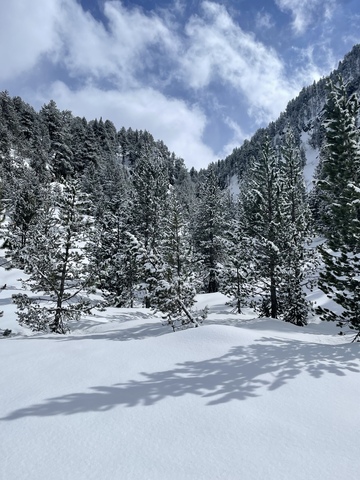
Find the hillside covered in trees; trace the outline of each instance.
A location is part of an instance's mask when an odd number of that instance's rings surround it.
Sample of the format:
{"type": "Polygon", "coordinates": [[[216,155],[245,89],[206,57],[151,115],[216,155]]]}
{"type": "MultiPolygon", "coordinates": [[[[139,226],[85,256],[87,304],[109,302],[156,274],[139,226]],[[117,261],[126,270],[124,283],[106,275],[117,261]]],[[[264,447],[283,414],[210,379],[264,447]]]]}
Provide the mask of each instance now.
{"type": "Polygon", "coordinates": [[[0,157],[2,245],[6,253],[3,268],[18,268],[25,272],[24,286],[32,292],[14,295],[20,323],[36,331],[67,332],[71,321],[99,306],[89,299],[89,293],[102,292],[102,306],[131,307],[139,303],[160,312],[173,329],[199,325],[207,314],[192,311],[196,293],[223,292],[239,314],[245,305],[251,305],[262,316],[276,318],[301,326],[306,325],[311,306],[305,296],[315,283],[339,306],[340,310],[319,309],[323,317],[360,332],[359,293],[360,229],[360,152],[358,91],[360,79],[360,47],[356,46],[330,77],[302,90],[276,122],[260,130],[227,158],[199,172],[186,169],[184,162],[148,132],[122,128],[118,132],[111,120],[79,118],[59,109],[53,100],[37,112],[19,97],[11,98],[6,91],[0,94],[0,157]],[[311,148],[320,152],[314,186],[309,193],[305,188],[303,171],[307,161],[303,140],[305,132],[311,148]],[[239,184],[240,194],[233,196],[227,186],[235,175],[239,184]]]}

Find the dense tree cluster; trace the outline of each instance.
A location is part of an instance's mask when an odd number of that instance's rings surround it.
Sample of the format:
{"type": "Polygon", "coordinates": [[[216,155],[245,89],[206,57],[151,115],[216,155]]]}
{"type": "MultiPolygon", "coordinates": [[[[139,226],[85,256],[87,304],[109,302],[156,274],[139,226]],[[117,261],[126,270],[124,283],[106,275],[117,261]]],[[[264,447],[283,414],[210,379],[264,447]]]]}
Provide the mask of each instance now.
{"type": "Polygon", "coordinates": [[[336,83],[329,82],[329,97],[325,109],[324,123],[326,130],[326,135],[323,147],[316,190],[318,198],[318,206],[319,224],[326,240],[320,249],[324,264],[324,268],[320,274],[320,288],[334,301],[341,307],[341,313],[336,313],[328,308],[318,308],[324,320],[336,320],[341,327],[346,325],[357,332],[355,339],[360,337],[360,137],[358,125],[359,111],[358,97],[355,93],[348,95],[345,84],[340,76],[336,83]]]}
{"type": "MultiPolygon", "coordinates": [[[[5,92],[0,93],[0,209],[3,246],[11,266],[21,268],[27,275],[24,284],[31,292],[14,296],[20,322],[34,329],[65,333],[70,322],[95,306],[89,300],[89,292],[100,292],[105,305],[132,307],[137,303],[156,310],[173,329],[199,325],[205,313],[194,311],[195,295],[199,292],[211,293],[219,291],[227,295],[236,312],[240,313],[245,305],[253,305],[260,315],[281,319],[300,326],[306,325],[310,307],[306,299],[306,290],[318,261],[311,242],[315,235],[323,235],[325,239],[320,251],[324,266],[318,284],[344,311],[338,315],[324,308],[320,312],[325,319],[334,319],[360,332],[359,293],[360,186],[358,182],[360,160],[357,98],[341,80],[331,78],[320,127],[321,155],[317,184],[312,194],[311,210],[303,179],[304,154],[300,146],[299,128],[294,126],[293,105],[289,104],[286,117],[258,132],[253,139],[234,151],[230,161],[218,162],[199,172],[187,170],[183,162],[146,131],[117,130],[112,122],[75,117],[68,111],[60,111],[53,100],[37,113],[18,97],[12,98],[5,92]],[[233,197],[227,188],[229,176],[239,174],[240,195],[233,197]]],[[[323,83],[313,87],[321,90],[321,96],[309,96],[306,104],[313,106],[302,119],[317,112],[322,98],[323,83]]]]}

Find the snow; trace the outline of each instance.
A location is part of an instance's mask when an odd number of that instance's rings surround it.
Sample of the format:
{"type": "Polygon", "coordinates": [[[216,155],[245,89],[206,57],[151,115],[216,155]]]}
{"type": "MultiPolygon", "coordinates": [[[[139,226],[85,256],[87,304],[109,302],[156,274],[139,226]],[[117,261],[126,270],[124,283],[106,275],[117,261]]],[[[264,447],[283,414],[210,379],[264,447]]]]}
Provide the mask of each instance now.
{"type": "Polygon", "coordinates": [[[229,182],[229,187],[230,194],[236,197],[238,196],[240,192],[240,188],[237,175],[232,175],[229,182]]]}
{"type": "MultiPolygon", "coordinates": [[[[333,323],[321,322],[315,317],[309,326],[301,328],[276,320],[255,318],[251,309],[240,315],[232,314],[224,296],[218,293],[198,296],[198,309],[209,306],[209,316],[202,327],[174,332],[146,309],[107,309],[74,325],[70,335],[33,334],[17,324],[11,295],[22,287],[18,280],[21,272],[0,270],[0,284],[8,287],[0,293],[1,308],[4,312],[0,328],[12,328],[14,336],[0,339],[0,442],[2,446],[0,480],[130,479],[135,480],[208,480],[223,479],[259,480],[358,479],[360,463],[358,447],[360,380],[359,344],[352,344],[350,336],[339,336],[333,323]]],[[[327,301],[318,290],[311,294],[314,303],[327,301]]]]}
{"type": "Polygon", "coordinates": [[[306,163],[304,169],[304,179],[307,190],[309,191],[313,188],[313,184],[315,172],[317,166],[319,162],[319,150],[313,148],[309,143],[309,136],[310,138],[309,132],[301,132],[301,144],[304,149],[306,159],[306,163]]]}

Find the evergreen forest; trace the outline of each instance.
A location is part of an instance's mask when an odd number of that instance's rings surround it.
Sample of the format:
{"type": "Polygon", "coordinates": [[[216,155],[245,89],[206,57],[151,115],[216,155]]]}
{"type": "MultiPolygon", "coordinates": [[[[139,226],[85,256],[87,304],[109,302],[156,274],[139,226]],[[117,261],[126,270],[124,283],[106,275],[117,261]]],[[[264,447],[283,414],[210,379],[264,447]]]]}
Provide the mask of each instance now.
{"type": "Polygon", "coordinates": [[[13,296],[19,322],[35,331],[47,331],[63,334],[68,331],[73,320],[107,306],[130,308],[139,303],[160,313],[165,323],[175,330],[200,325],[206,317],[206,312],[193,310],[196,293],[224,292],[235,312],[240,313],[245,306],[252,306],[259,316],[277,318],[301,327],[306,325],[313,308],[306,296],[316,284],[338,307],[334,310],[319,307],[317,311],[323,320],[335,321],[342,328],[354,330],[354,341],[360,338],[360,134],[359,128],[360,46],[355,46],[330,76],[302,90],[275,122],[260,130],[228,157],[198,171],[186,168],[184,161],[148,132],[123,127],[118,130],[110,120],[80,118],[67,111],[61,111],[53,99],[37,112],[19,97],[11,97],[7,91],[0,93],[0,204],[1,240],[5,255],[1,260],[4,269],[19,268],[25,273],[23,281],[25,292],[13,296]],[[318,162],[310,186],[306,185],[304,174],[307,162],[304,134],[312,149],[318,152],[318,162]],[[238,189],[234,191],[229,187],[235,180],[238,189]]]}

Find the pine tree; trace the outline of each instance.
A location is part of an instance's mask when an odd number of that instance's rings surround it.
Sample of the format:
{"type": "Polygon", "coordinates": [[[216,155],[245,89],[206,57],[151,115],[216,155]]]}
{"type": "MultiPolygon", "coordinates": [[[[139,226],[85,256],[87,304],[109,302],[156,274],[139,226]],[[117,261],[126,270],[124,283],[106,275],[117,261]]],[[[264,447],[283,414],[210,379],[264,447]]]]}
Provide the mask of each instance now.
{"type": "Polygon", "coordinates": [[[88,211],[89,206],[85,198],[79,192],[79,186],[76,181],[66,183],[54,193],[55,197],[53,208],[42,208],[38,216],[38,220],[31,229],[31,234],[27,243],[19,252],[24,266],[24,270],[29,276],[28,280],[24,281],[24,286],[30,289],[37,297],[20,294],[12,296],[18,308],[19,322],[28,326],[34,330],[49,330],[55,333],[66,333],[69,320],[78,319],[82,312],[89,312],[90,305],[88,301],[81,298],[80,293],[91,286],[92,279],[88,272],[86,257],[86,248],[79,243],[87,240],[89,229],[88,211]]]}
{"type": "Polygon", "coordinates": [[[346,325],[357,332],[355,339],[360,339],[360,310],[359,306],[360,294],[360,184],[359,180],[360,168],[360,145],[357,121],[359,113],[359,104],[356,94],[348,96],[343,82],[340,77],[337,83],[329,82],[330,93],[325,110],[326,114],[324,124],[326,131],[325,144],[322,151],[322,163],[317,188],[322,204],[322,214],[326,243],[321,246],[320,250],[324,263],[324,269],[320,274],[319,287],[340,306],[340,312],[335,312],[325,308],[317,308],[323,320],[335,320],[341,328],[346,325]]]}
{"type": "Polygon", "coordinates": [[[73,153],[70,146],[71,142],[71,137],[70,126],[72,119],[71,112],[67,111],[60,112],[56,104],[52,99],[48,104],[43,106],[40,112],[40,116],[47,129],[50,141],[49,158],[49,163],[56,178],[59,180],[65,179],[73,174],[73,153]]]}
{"type": "Polygon", "coordinates": [[[225,197],[218,184],[214,165],[210,165],[204,181],[199,188],[199,196],[194,219],[195,220],[193,228],[194,244],[197,260],[203,281],[204,288],[207,293],[213,293],[219,291],[219,279],[224,250],[224,231],[226,223],[226,218],[225,197]]]}
{"type": "Polygon", "coordinates": [[[231,219],[225,232],[225,247],[226,253],[221,276],[221,292],[231,298],[231,304],[238,313],[242,313],[242,309],[253,292],[253,280],[254,274],[251,261],[252,255],[252,244],[251,239],[247,236],[245,227],[243,223],[244,221],[241,202],[238,202],[233,212],[233,218],[231,219]]]}
{"type": "Polygon", "coordinates": [[[191,310],[195,302],[196,283],[191,266],[192,254],[188,219],[175,189],[171,187],[167,204],[167,212],[164,222],[164,228],[162,244],[155,249],[148,250],[144,249],[145,259],[144,265],[151,294],[151,303],[154,309],[160,312],[174,330],[190,325],[197,327],[204,317],[204,312],[195,313],[191,310]]]}
{"type": "Polygon", "coordinates": [[[293,132],[288,129],[281,147],[281,163],[282,193],[279,199],[281,218],[281,231],[282,235],[280,244],[282,280],[281,287],[281,304],[282,316],[285,321],[301,326],[306,325],[309,309],[309,304],[306,299],[305,286],[308,282],[310,272],[315,268],[315,257],[309,246],[310,240],[310,225],[311,217],[305,190],[301,155],[294,138],[293,132]]]}
{"type": "Polygon", "coordinates": [[[101,289],[108,304],[118,307],[125,306],[133,307],[138,286],[140,267],[138,263],[137,241],[130,232],[131,226],[130,192],[124,178],[115,177],[111,180],[105,181],[103,185],[102,199],[97,206],[97,217],[95,223],[95,230],[94,241],[91,248],[92,256],[91,264],[95,273],[97,286],[101,289]],[[116,187],[116,192],[112,189],[116,187]]]}
{"type": "Polygon", "coordinates": [[[281,225],[281,216],[279,208],[279,201],[281,193],[281,187],[279,163],[279,158],[267,137],[263,143],[258,158],[253,158],[243,183],[241,196],[246,225],[247,235],[252,239],[254,247],[252,260],[257,274],[259,286],[262,287],[260,314],[277,318],[279,313],[279,288],[281,280],[279,267],[280,263],[280,243],[282,234],[281,225]]]}
{"type": "Polygon", "coordinates": [[[302,169],[302,157],[292,132],[288,130],[285,134],[280,150],[276,152],[269,140],[265,138],[259,157],[253,160],[244,181],[242,198],[245,220],[245,232],[252,240],[252,247],[249,251],[251,261],[257,274],[257,283],[261,299],[260,314],[282,319],[300,326],[306,325],[309,308],[304,288],[307,283],[313,260],[307,244],[310,234],[310,214],[306,197],[302,169]]]}
{"type": "Polygon", "coordinates": [[[349,208],[349,204],[354,200],[355,191],[353,185],[358,180],[359,158],[359,138],[357,122],[359,111],[358,95],[354,94],[348,97],[343,80],[339,76],[338,83],[328,82],[329,96],[325,108],[323,124],[326,132],[324,144],[321,151],[320,170],[316,188],[321,206],[321,218],[326,237],[331,247],[337,247],[345,241],[350,244],[353,236],[348,226],[352,224],[354,219],[354,208],[349,208]]]}
{"type": "MultiPolygon", "coordinates": [[[[3,195],[2,180],[0,176],[0,229],[3,223],[5,219],[5,207],[3,199],[3,195]]],[[[0,310],[0,317],[4,316],[3,315],[3,311],[0,310]]],[[[6,288],[5,287],[5,286],[1,287],[0,286],[0,291],[6,288]]],[[[3,265],[1,262],[0,267],[4,266],[3,265]]]]}
{"type": "Polygon", "coordinates": [[[32,231],[39,219],[39,214],[46,203],[49,193],[47,185],[42,185],[39,181],[38,177],[32,169],[25,167],[17,169],[17,177],[13,176],[11,180],[12,187],[9,193],[8,204],[8,215],[9,219],[7,229],[5,233],[5,244],[9,250],[9,254],[13,265],[19,268],[23,268],[21,252],[27,244],[32,231]]]}
{"type": "Polygon", "coordinates": [[[165,166],[157,151],[153,149],[150,145],[145,145],[141,158],[138,161],[132,175],[133,194],[132,211],[132,215],[134,222],[134,234],[144,243],[145,247],[154,248],[159,242],[161,238],[162,222],[164,215],[164,211],[169,183],[165,166]]]}
{"type": "MultiPolygon", "coordinates": [[[[146,250],[148,255],[157,250],[161,245],[163,234],[163,224],[165,216],[167,196],[167,192],[169,187],[169,182],[165,165],[157,149],[153,147],[150,143],[146,143],[143,147],[141,157],[136,164],[132,176],[132,195],[131,208],[132,228],[130,232],[146,250]]],[[[151,304],[151,290],[152,286],[146,280],[147,273],[143,269],[144,275],[142,281],[143,286],[145,290],[145,305],[148,309],[151,304]]]]}
{"type": "Polygon", "coordinates": [[[20,127],[19,124],[19,120],[15,109],[13,99],[9,95],[9,91],[0,92],[0,117],[7,133],[6,137],[7,142],[9,146],[15,141],[19,134],[20,127]]]}

